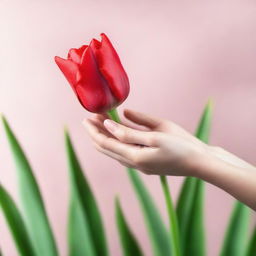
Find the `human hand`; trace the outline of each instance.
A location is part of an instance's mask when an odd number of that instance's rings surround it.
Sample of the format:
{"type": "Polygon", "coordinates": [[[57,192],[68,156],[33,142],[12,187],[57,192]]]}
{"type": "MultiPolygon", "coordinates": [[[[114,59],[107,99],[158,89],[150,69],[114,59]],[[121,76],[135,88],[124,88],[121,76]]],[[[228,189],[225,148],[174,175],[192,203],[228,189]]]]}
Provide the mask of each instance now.
{"type": "Polygon", "coordinates": [[[139,125],[141,128],[134,128],[130,125],[119,124],[111,120],[109,120],[107,114],[97,114],[92,118],[84,120],[83,123],[94,143],[95,148],[99,151],[117,160],[125,166],[137,169],[147,174],[166,175],[191,176],[196,176],[197,165],[200,164],[200,160],[209,150],[208,146],[199,140],[179,126],[171,121],[147,115],[147,114],[126,109],[123,115],[134,124],[139,125]]]}

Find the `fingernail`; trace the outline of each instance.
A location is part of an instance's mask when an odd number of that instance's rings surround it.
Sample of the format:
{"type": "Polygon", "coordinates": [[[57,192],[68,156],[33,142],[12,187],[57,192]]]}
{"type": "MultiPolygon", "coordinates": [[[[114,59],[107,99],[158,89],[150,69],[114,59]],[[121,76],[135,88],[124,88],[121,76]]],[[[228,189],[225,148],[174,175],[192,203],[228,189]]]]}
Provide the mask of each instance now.
{"type": "Polygon", "coordinates": [[[109,130],[113,132],[115,131],[117,127],[117,123],[109,119],[106,119],[104,122],[105,127],[109,130]]]}

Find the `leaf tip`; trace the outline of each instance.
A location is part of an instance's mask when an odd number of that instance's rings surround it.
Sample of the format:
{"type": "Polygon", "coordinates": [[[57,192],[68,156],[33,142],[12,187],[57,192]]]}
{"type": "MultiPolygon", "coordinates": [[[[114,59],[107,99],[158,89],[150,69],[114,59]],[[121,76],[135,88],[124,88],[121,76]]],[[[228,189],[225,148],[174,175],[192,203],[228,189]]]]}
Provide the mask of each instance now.
{"type": "Polygon", "coordinates": [[[206,106],[207,106],[207,109],[212,110],[214,105],[214,103],[213,98],[209,98],[206,106]]]}
{"type": "Polygon", "coordinates": [[[3,113],[0,113],[0,118],[4,125],[6,125],[7,121],[3,113]]]}
{"type": "Polygon", "coordinates": [[[120,209],[120,200],[118,195],[115,195],[114,199],[115,203],[115,207],[116,209],[120,209]]]}
{"type": "Polygon", "coordinates": [[[69,131],[68,130],[68,126],[66,125],[65,124],[63,129],[64,131],[64,136],[66,141],[69,141],[70,139],[69,131]]]}

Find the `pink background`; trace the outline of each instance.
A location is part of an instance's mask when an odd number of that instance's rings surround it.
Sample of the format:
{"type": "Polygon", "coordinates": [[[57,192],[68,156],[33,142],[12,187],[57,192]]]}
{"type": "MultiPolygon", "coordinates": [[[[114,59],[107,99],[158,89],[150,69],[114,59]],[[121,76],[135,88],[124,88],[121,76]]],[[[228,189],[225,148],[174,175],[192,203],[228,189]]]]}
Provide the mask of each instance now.
{"type": "MultiPolygon", "coordinates": [[[[66,226],[68,195],[68,180],[63,138],[63,126],[67,124],[88,177],[93,187],[103,213],[112,255],[121,255],[114,219],[113,202],[114,195],[119,194],[130,223],[139,239],[146,254],[151,255],[150,246],[138,204],[125,172],[120,164],[96,151],[80,122],[91,115],[80,106],[71,89],[53,61],[54,55],[65,56],[69,48],[78,47],[88,42],[93,37],[99,38],[99,33],[104,32],[110,37],[120,56],[131,82],[131,93],[127,100],[120,108],[125,107],[167,118],[178,123],[190,131],[194,130],[203,106],[210,96],[215,102],[214,119],[211,143],[222,146],[255,164],[256,140],[256,20],[256,1],[202,1],[108,1],[27,1],[0,1],[0,109],[7,117],[22,143],[38,178],[61,254],[66,255],[66,226]]],[[[233,200],[231,196],[211,185],[207,185],[206,204],[206,211],[208,250],[210,256],[216,256],[219,249],[233,200]]],[[[17,199],[15,171],[7,143],[1,126],[0,131],[0,180],[17,199]]],[[[17,255],[5,223],[1,215],[0,224],[0,243],[5,255],[12,256],[17,255]]],[[[158,178],[153,176],[143,176],[166,219],[164,201],[158,178]]],[[[178,192],[182,178],[169,178],[174,197],[178,192]]]]}

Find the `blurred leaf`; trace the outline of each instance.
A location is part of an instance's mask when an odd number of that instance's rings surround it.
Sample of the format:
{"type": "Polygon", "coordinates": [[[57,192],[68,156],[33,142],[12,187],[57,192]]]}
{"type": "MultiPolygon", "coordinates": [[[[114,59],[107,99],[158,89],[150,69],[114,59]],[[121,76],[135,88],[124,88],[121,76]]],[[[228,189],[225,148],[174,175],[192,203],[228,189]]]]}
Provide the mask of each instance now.
{"type": "Polygon", "coordinates": [[[189,216],[187,233],[185,236],[185,240],[184,255],[189,256],[201,256],[206,254],[205,236],[204,217],[204,182],[198,179],[196,181],[194,193],[195,193],[192,201],[191,210],[191,215],[189,216]]]}
{"type": "MultiPolygon", "coordinates": [[[[16,247],[19,252],[20,256],[34,256],[37,254],[35,254],[29,237],[24,223],[21,215],[15,203],[11,197],[1,184],[0,185],[0,205],[2,209],[10,230],[14,239],[16,247]]],[[[0,254],[1,256],[1,251],[0,254]]]]}
{"type": "Polygon", "coordinates": [[[17,172],[18,176],[19,194],[21,198],[23,207],[25,220],[28,231],[38,256],[46,255],[49,256],[56,256],[58,255],[56,246],[49,222],[47,216],[43,201],[35,178],[29,163],[24,153],[8,123],[6,119],[3,117],[3,122],[6,133],[13,155],[16,165],[17,172]]]}
{"type": "MultiPolygon", "coordinates": [[[[77,157],[73,148],[71,140],[67,131],[65,134],[67,154],[68,158],[70,174],[71,184],[71,189],[75,198],[79,203],[84,216],[84,223],[87,222],[87,228],[92,240],[94,249],[96,251],[96,255],[104,256],[108,255],[108,251],[107,246],[103,224],[98,206],[96,200],[90,187],[84,175],[77,157]]],[[[70,245],[72,249],[75,246],[70,245]]],[[[81,236],[76,239],[81,239],[81,236]]]]}
{"type": "Polygon", "coordinates": [[[162,187],[165,198],[166,204],[169,220],[169,224],[170,228],[169,233],[170,231],[170,238],[172,253],[173,256],[180,256],[181,254],[181,248],[179,231],[177,217],[176,212],[174,208],[172,199],[167,180],[168,179],[164,176],[160,176],[161,185],[162,187]]]}
{"type": "MultiPolygon", "coordinates": [[[[245,251],[248,240],[248,232],[250,211],[248,207],[241,203],[242,202],[237,201],[234,206],[228,227],[226,231],[226,233],[224,241],[221,252],[220,256],[241,256],[245,254],[245,251]]],[[[254,254],[255,256],[255,252],[254,250],[254,254]]]]}
{"type": "Polygon", "coordinates": [[[252,234],[251,238],[249,242],[248,247],[246,254],[246,256],[255,256],[256,252],[256,227],[255,227],[252,234]]]}
{"type": "Polygon", "coordinates": [[[196,178],[192,177],[189,177],[185,178],[180,192],[177,204],[177,208],[176,208],[179,226],[182,248],[186,247],[185,246],[187,230],[191,212],[194,194],[195,194],[196,178]]]}
{"type": "Polygon", "coordinates": [[[132,256],[130,255],[138,256],[142,256],[143,254],[139,245],[135,237],[129,227],[124,215],[119,201],[117,197],[116,199],[115,204],[116,217],[116,221],[119,233],[119,237],[122,245],[123,253],[124,256],[132,256]]]}
{"type": "Polygon", "coordinates": [[[171,246],[169,240],[169,234],[162,220],[158,210],[152,198],[141,179],[137,171],[131,168],[128,168],[128,174],[132,183],[140,203],[144,216],[145,221],[147,226],[150,238],[152,243],[153,251],[155,256],[171,256],[171,246]]]}
{"type": "Polygon", "coordinates": [[[88,222],[85,215],[84,214],[80,203],[75,195],[72,195],[71,197],[69,209],[68,235],[68,244],[69,256],[79,256],[83,255],[90,256],[96,256],[96,254],[94,246],[91,235],[90,234],[88,222]]]}
{"type": "Polygon", "coordinates": [[[199,123],[198,127],[196,131],[195,136],[205,143],[208,143],[209,139],[210,132],[211,126],[212,116],[212,112],[213,104],[211,100],[209,100],[204,110],[199,123]]]}
{"type": "MultiPolygon", "coordinates": [[[[203,181],[193,177],[187,177],[184,181],[181,190],[177,203],[177,213],[178,221],[180,229],[180,235],[183,252],[183,256],[200,256],[205,255],[205,235],[203,207],[204,201],[204,183],[203,181]]],[[[208,143],[211,122],[212,116],[212,103],[213,102],[209,101],[205,108],[199,123],[196,133],[196,137],[203,141],[203,142],[208,143]]]]}
{"type": "MultiPolygon", "coordinates": [[[[169,240],[169,234],[162,220],[158,210],[149,192],[145,186],[137,171],[132,168],[127,168],[129,177],[140,203],[143,213],[145,222],[147,226],[149,235],[152,243],[153,252],[155,256],[171,256],[171,246],[169,240]]],[[[117,111],[115,108],[107,112],[109,113],[110,118],[119,123],[120,123],[120,119],[117,111]]]]}

